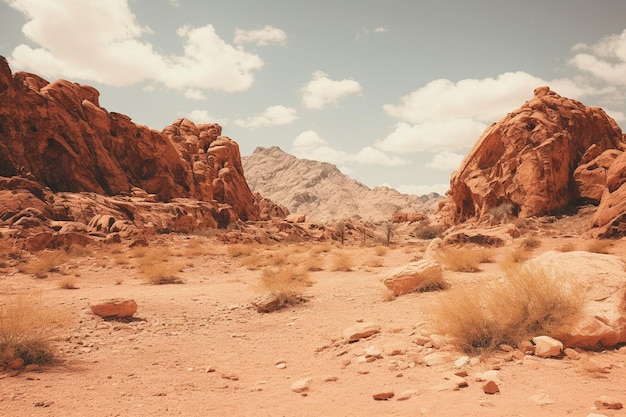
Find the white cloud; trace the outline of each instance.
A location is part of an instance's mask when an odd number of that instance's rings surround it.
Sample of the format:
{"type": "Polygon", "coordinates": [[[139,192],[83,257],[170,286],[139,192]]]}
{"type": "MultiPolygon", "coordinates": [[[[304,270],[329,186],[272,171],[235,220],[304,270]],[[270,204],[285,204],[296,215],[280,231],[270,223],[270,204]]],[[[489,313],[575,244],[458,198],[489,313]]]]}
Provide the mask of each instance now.
{"type": "Polygon", "coordinates": [[[401,98],[399,104],[387,104],[383,106],[388,115],[400,120],[393,131],[383,139],[376,142],[378,148],[390,152],[453,151],[471,147],[489,124],[498,120],[505,116],[507,112],[518,108],[526,101],[531,99],[535,88],[542,85],[550,85],[551,89],[564,96],[576,99],[584,95],[597,94],[599,91],[578,80],[558,79],[550,82],[523,72],[508,72],[493,78],[461,80],[455,83],[446,79],[439,79],[430,82],[423,87],[401,98]]]}
{"type": "Polygon", "coordinates": [[[206,99],[206,95],[200,90],[196,89],[192,89],[190,88],[184,94],[186,98],[198,100],[202,100],[206,99]]]}
{"type": "Polygon", "coordinates": [[[244,91],[254,82],[254,72],[264,66],[260,57],[228,44],[217,35],[212,25],[200,27],[183,26],[177,32],[183,43],[184,51],[182,55],[166,55],[156,52],[151,44],[143,39],[144,35],[153,33],[152,29],[141,25],[130,9],[127,0],[111,0],[104,2],[97,0],[57,0],[53,2],[44,2],[37,0],[9,0],[9,5],[23,13],[28,20],[21,30],[37,47],[33,48],[27,45],[19,45],[12,52],[12,65],[23,70],[36,72],[46,77],[55,78],[59,77],[92,81],[114,86],[127,86],[146,80],[164,84],[169,87],[183,91],[190,89],[213,89],[225,91],[244,91]]]}
{"type": "Polygon", "coordinates": [[[597,44],[590,46],[583,44],[577,44],[572,49],[573,52],[584,51],[576,54],[570,61],[570,64],[582,71],[590,74],[605,82],[624,86],[626,83],[626,29],[621,34],[608,36],[600,40],[597,44]]]}
{"type": "Polygon", "coordinates": [[[185,117],[193,122],[198,125],[201,124],[215,123],[219,123],[220,125],[224,125],[228,124],[228,119],[221,119],[213,116],[209,114],[206,110],[197,109],[188,113],[183,117],[185,117]]]}
{"type": "Polygon", "coordinates": [[[311,80],[304,86],[300,89],[304,106],[310,109],[321,109],[327,105],[338,101],[348,95],[353,94],[357,94],[361,92],[362,88],[358,82],[353,80],[347,79],[337,81],[329,79],[327,74],[322,71],[315,71],[311,80]]]}
{"type": "Polygon", "coordinates": [[[257,30],[251,30],[235,29],[234,44],[237,45],[242,45],[248,43],[254,44],[258,46],[265,46],[271,44],[286,45],[287,35],[283,30],[269,25],[266,25],[263,29],[257,30]]]}
{"type": "Polygon", "coordinates": [[[396,166],[409,164],[411,161],[397,157],[391,157],[380,150],[368,146],[363,148],[358,153],[350,153],[336,149],[328,145],[328,142],[321,138],[315,131],[310,130],[303,132],[297,136],[292,145],[291,153],[300,158],[320,161],[332,163],[337,165],[342,164],[349,163],[372,164],[388,166],[396,166]]]}
{"type": "Polygon", "coordinates": [[[404,184],[394,188],[401,193],[405,194],[416,195],[420,196],[429,194],[434,192],[441,195],[445,195],[446,191],[450,189],[449,184],[442,184],[420,185],[406,185],[404,184]]]}
{"type": "Polygon", "coordinates": [[[450,152],[441,152],[434,155],[431,161],[426,164],[427,167],[438,170],[451,172],[459,168],[460,165],[464,158],[464,155],[456,153],[450,152]]]}
{"type": "Polygon", "coordinates": [[[174,7],[179,7],[180,5],[178,0],[169,0],[170,5],[174,7]]]}
{"type": "Polygon", "coordinates": [[[386,28],[382,27],[378,27],[374,28],[373,32],[376,33],[384,33],[388,31],[386,28]]]}
{"type": "Polygon", "coordinates": [[[275,105],[267,108],[262,114],[246,119],[238,119],[234,122],[239,126],[254,129],[254,128],[272,126],[286,125],[295,121],[298,117],[295,109],[279,105],[275,105]]]}

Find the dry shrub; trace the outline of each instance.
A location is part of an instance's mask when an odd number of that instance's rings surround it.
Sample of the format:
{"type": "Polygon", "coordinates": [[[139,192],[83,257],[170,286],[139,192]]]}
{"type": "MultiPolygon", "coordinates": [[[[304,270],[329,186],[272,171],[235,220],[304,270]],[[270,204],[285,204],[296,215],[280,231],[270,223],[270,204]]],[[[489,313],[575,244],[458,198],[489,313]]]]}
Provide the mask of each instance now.
{"type": "Polygon", "coordinates": [[[384,260],[380,258],[376,258],[372,257],[373,258],[368,258],[365,262],[365,266],[372,267],[380,267],[384,266],[384,260]]]}
{"type": "Polygon", "coordinates": [[[444,265],[446,269],[457,272],[479,272],[480,270],[479,264],[485,262],[489,261],[491,257],[490,253],[484,250],[467,248],[459,248],[447,247],[438,252],[435,256],[437,261],[444,265]]]}
{"type": "Polygon", "coordinates": [[[341,251],[333,253],[332,263],[331,267],[331,271],[335,272],[340,271],[348,272],[351,271],[354,265],[352,258],[349,253],[341,251]]]}
{"type": "Polygon", "coordinates": [[[473,354],[492,350],[503,343],[515,346],[521,341],[538,335],[558,333],[559,329],[571,322],[581,310],[582,304],[580,293],[563,276],[555,276],[539,267],[523,266],[509,273],[507,279],[481,288],[457,288],[444,295],[435,310],[434,320],[440,333],[452,336],[460,349],[473,354]]]}
{"type": "Polygon", "coordinates": [[[586,250],[589,252],[597,253],[602,254],[606,254],[610,253],[608,249],[612,246],[612,242],[608,240],[602,240],[597,239],[590,241],[587,245],[586,250]]]}
{"type": "Polygon", "coordinates": [[[387,254],[389,250],[389,248],[384,246],[375,246],[374,248],[374,252],[376,256],[383,256],[387,254]]]}
{"type": "Polygon", "coordinates": [[[39,253],[18,268],[19,272],[30,274],[38,278],[45,278],[48,273],[59,271],[59,267],[69,259],[68,253],[63,250],[53,250],[51,251],[44,251],[39,253]]]}
{"type": "Polygon", "coordinates": [[[228,246],[226,252],[229,257],[234,258],[238,258],[244,256],[248,256],[255,252],[255,248],[251,244],[241,243],[233,244],[228,246]]]}
{"type": "Polygon", "coordinates": [[[576,245],[572,242],[568,242],[558,247],[557,250],[561,252],[571,252],[576,250],[576,245]]]}
{"type": "Polygon", "coordinates": [[[532,250],[537,248],[541,245],[541,241],[538,239],[534,237],[527,237],[521,241],[520,246],[525,249],[528,250],[532,250]]]}
{"type": "Polygon", "coordinates": [[[306,269],[311,272],[318,271],[322,271],[324,268],[324,264],[323,260],[319,254],[313,254],[308,256],[307,256],[304,264],[306,269]]]}
{"type": "Polygon", "coordinates": [[[429,240],[439,237],[441,237],[446,228],[442,225],[438,224],[431,224],[428,222],[422,222],[412,231],[411,235],[416,237],[420,239],[429,240]]]}
{"type": "Polygon", "coordinates": [[[78,289],[78,278],[74,275],[66,275],[59,280],[58,284],[60,288],[65,289],[78,289]]]}
{"type": "Polygon", "coordinates": [[[529,251],[521,247],[510,250],[505,256],[500,265],[504,271],[510,271],[514,270],[518,268],[531,257],[529,251]]]}
{"type": "Polygon", "coordinates": [[[137,273],[140,279],[147,283],[156,285],[165,284],[180,284],[184,281],[176,275],[184,269],[184,265],[180,262],[171,262],[172,255],[169,248],[163,247],[161,248],[150,249],[141,257],[137,258],[137,265],[138,269],[137,273]]]}
{"type": "Polygon", "coordinates": [[[27,295],[15,296],[5,298],[0,306],[0,368],[5,366],[9,362],[15,359],[20,358],[24,360],[25,365],[32,364],[44,365],[52,363],[55,358],[55,353],[51,342],[57,334],[60,327],[68,321],[66,315],[54,310],[37,305],[37,298],[31,294],[27,295]]]}
{"type": "Polygon", "coordinates": [[[303,291],[304,287],[312,285],[312,281],[309,279],[308,272],[305,268],[288,265],[276,267],[268,267],[263,270],[260,279],[260,289],[268,292],[261,300],[253,302],[258,312],[267,313],[304,302],[303,291]]]}

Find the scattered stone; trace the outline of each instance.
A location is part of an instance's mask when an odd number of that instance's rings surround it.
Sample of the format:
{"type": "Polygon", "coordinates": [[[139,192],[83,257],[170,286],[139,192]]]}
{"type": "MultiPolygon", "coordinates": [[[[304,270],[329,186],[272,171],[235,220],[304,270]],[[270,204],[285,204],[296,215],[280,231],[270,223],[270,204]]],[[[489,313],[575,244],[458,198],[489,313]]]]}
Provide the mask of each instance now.
{"type": "Polygon", "coordinates": [[[526,355],[525,353],[518,349],[517,349],[512,352],[511,353],[513,359],[520,361],[524,359],[526,355]]]}
{"type": "Polygon", "coordinates": [[[502,344],[500,345],[499,346],[500,350],[504,351],[505,352],[511,352],[515,349],[513,347],[507,344],[502,344]]]}
{"type": "Polygon", "coordinates": [[[390,344],[385,346],[384,348],[384,352],[389,356],[395,356],[402,355],[406,354],[406,348],[402,345],[398,343],[394,344],[390,344]]]}
{"type": "Polygon", "coordinates": [[[281,369],[285,369],[287,366],[285,362],[281,362],[276,365],[276,368],[281,369]]]}
{"type": "Polygon", "coordinates": [[[409,400],[412,396],[417,394],[417,392],[418,391],[409,389],[402,392],[396,399],[398,401],[404,401],[409,400]]]}
{"type": "Polygon", "coordinates": [[[20,357],[18,357],[11,361],[6,365],[6,369],[9,370],[17,370],[21,369],[24,365],[24,361],[25,360],[20,357]]]}
{"type": "Polygon", "coordinates": [[[564,351],[565,356],[572,360],[577,360],[581,359],[581,354],[574,349],[570,348],[565,348],[564,351]]]}
{"type": "Polygon", "coordinates": [[[304,393],[308,391],[309,391],[311,382],[312,382],[312,378],[303,378],[301,379],[296,381],[292,384],[291,388],[293,392],[298,393],[304,393]]]}
{"type": "Polygon", "coordinates": [[[118,318],[131,317],[137,312],[137,303],[131,299],[121,299],[117,298],[102,301],[98,303],[89,305],[93,314],[107,318],[118,318]]]}
{"type": "Polygon", "coordinates": [[[500,392],[498,385],[493,381],[489,381],[483,385],[483,392],[487,394],[492,395],[500,392]]]}
{"type": "Polygon", "coordinates": [[[373,395],[373,399],[379,401],[385,401],[390,399],[394,397],[394,392],[390,391],[388,392],[384,392],[378,393],[373,395]]]}
{"type": "Polygon", "coordinates": [[[542,392],[540,392],[528,397],[528,400],[540,406],[554,404],[554,400],[551,398],[546,394],[542,392]]]}
{"type": "Polygon", "coordinates": [[[396,296],[401,295],[420,290],[440,289],[445,286],[442,277],[442,268],[437,262],[428,259],[424,259],[419,261],[410,263],[404,266],[395,269],[388,274],[383,280],[384,285],[396,296]]]}
{"type": "Polygon", "coordinates": [[[424,358],[424,362],[427,366],[431,367],[446,364],[453,362],[453,357],[451,352],[441,351],[437,351],[439,352],[434,352],[425,356],[424,358]]]}
{"type": "Polygon", "coordinates": [[[458,369],[462,368],[468,364],[470,359],[468,356],[462,356],[455,360],[454,365],[454,367],[458,369]]]}
{"type": "Polygon", "coordinates": [[[534,345],[531,341],[525,340],[518,344],[518,349],[525,354],[532,355],[535,351],[535,347],[534,345]]]}
{"type": "Polygon", "coordinates": [[[476,381],[479,382],[493,381],[497,383],[501,382],[498,377],[499,377],[499,371],[497,370],[490,370],[480,374],[476,377],[476,381]]]}
{"type": "Polygon", "coordinates": [[[563,346],[562,342],[548,336],[538,336],[531,339],[535,345],[535,355],[543,358],[559,356],[563,350],[563,346]]]}
{"type": "Polygon", "coordinates": [[[25,366],[25,371],[28,372],[40,372],[41,370],[41,366],[37,364],[30,364],[25,366]]]}
{"type": "Polygon", "coordinates": [[[617,399],[603,395],[596,400],[595,401],[595,406],[599,409],[607,409],[618,410],[623,408],[623,403],[618,401],[617,399]]]}
{"type": "Polygon", "coordinates": [[[361,339],[369,337],[380,332],[381,330],[381,326],[375,323],[371,322],[367,322],[363,323],[358,323],[343,330],[342,334],[345,341],[349,343],[355,342],[361,339]]]}
{"type": "Polygon", "coordinates": [[[326,378],[325,377],[324,382],[335,382],[339,379],[338,378],[337,376],[330,376],[326,378]]]}

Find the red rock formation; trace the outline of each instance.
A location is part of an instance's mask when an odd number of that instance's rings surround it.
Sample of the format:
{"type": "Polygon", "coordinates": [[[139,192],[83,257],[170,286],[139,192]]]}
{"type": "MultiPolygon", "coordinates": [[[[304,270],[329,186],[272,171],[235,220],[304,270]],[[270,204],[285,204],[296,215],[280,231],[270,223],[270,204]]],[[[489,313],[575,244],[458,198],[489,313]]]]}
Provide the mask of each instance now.
{"type": "Polygon", "coordinates": [[[217,124],[195,125],[190,120],[178,119],[161,133],[133,123],[128,116],[107,111],[98,104],[99,92],[92,87],[60,80],[51,83],[33,74],[20,72],[12,74],[6,59],[0,56],[0,177],[9,177],[18,175],[29,178],[48,187],[54,192],[93,192],[104,195],[129,195],[133,187],[137,187],[165,202],[178,198],[190,198],[213,203],[217,211],[217,204],[229,204],[241,220],[255,220],[258,216],[258,208],[244,177],[238,145],[227,137],[220,136],[222,128],[217,124]]]}
{"type": "Polygon", "coordinates": [[[614,161],[611,165],[606,174],[607,184],[602,196],[600,204],[592,220],[592,226],[596,228],[593,232],[598,236],[604,238],[614,238],[626,236],[626,152],[622,152],[614,161]]]}
{"type": "Polygon", "coordinates": [[[442,208],[442,214],[448,212],[454,222],[462,222],[471,218],[483,218],[492,209],[505,204],[509,205],[513,214],[522,217],[542,215],[557,211],[583,198],[594,200],[598,198],[598,187],[603,189],[602,167],[606,166],[614,155],[626,149],[626,143],[617,124],[601,108],[588,107],[577,101],[562,97],[547,87],[540,87],[535,90],[534,97],[520,108],[487,128],[460,167],[451,177],[451,188],[446,206],[442,208]]]}

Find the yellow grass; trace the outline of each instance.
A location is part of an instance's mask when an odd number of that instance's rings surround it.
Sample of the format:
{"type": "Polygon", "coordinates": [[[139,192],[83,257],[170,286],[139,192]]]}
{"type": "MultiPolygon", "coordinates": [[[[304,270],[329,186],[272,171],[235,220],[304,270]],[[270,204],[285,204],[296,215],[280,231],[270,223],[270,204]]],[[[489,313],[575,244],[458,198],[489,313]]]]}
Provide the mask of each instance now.
{"type": "Polygon", "coordinates": [[[506,280],[481,287],[461,288],[453,289],[443,296],[434,312],[434,321],[440,333],[452,336],[456,341],[458,347],[469,353],[477,353],[492,350],[502,343],[516,345],[521,341],[537,335],[549,335],[557,333],[561,326],[568,324],[581,310],[582,301],[577,290],[566,278],[552,275],[537,267],[524,266],[510,272],[506,280]]]}
{"type": "Polygon", "coordinates": [[[597,253],[602,254],[606,254],[610,253],[609,250],[612,245],[612,242],[608,240],[601,240],[597,239],[590,241],[587,245],[586,250],[589,252],[597,253]]]}
{"type": "Polygon", "coordinates": [[[491,252],[482,249],[460,248],[447,247],[438,252],[435,256],[437,261],[441,263],[446,269],[457,272],[479,272],[480,270],[479,263],[491,262],[491,252]]]}
{"type": "Polygon", "coordinates": [[[51,342],[58,333],[59,328],[67,321],[66,314],[37,305],[38,297],[30,294],[19,296],[4,297],[0,306],[0,368],[15,359],[19,358],[23,359],[25,364],[37,364],[42,365],[52,363],[55,358],[55,352],[51,342]]]}
{"type": "Polygon", "coordinates": [[[520,245],[523,249],[530,250],[538,248],[541,244],[540,240],[534,237],[527,237],[521,241],[520,245]]]}
{"type": "Polygon", "coordinates": [[[515,270],[519,267],[525,262],[530,259],[531,256],[529,251],[521,247],[510,250],[505,256],[500,265],[501,269],[506,272],[507,271],[515,270]]]}
{"type": "Polygon", "coordinates": [[[333,255],[331,267],[331,271],[335,272],[342,271],[346,272],[351,271],[354,265],[352,258],[349,253],[341,251],[339,252],[334,252],[333,255]]]}
{"type": "Polygon", "coordinates": [[[576,246],[574,243],[570,242],[568,242],[558,247],[557,250],[561,252],[571,252],[576,250],[576,246]]]}
{"type": "Polygon", "coordinates": [[[65,289],[78,289],[78,278],[74,275],[66,275],[59,280],[58,284],[60,288],[65,289]]]}
{"type": "Polygon", "coordinates": [[[172,259],[172,254],[168,247],[162,247],[158,248],[150,248],[140,257],[136,259],[138,271],[137,272],[138,277],[146,283],[158,285],[163,284],[176,284],[183,283],[182,279],[178,277],[178,273],[184,269],[184,265],[181,261],[175,263],[172,259]]]}
{"type": "Polygon", "coordinates": [[[226,252],[228,256],[232,258],[236,258],[244,256],[248,256],[255,252],[255,248],[252,244],[240,243],[232,244],[227,246],[226,252]]]}
{"type": "Polygon", "coordinates": [[[374,252],[376,256],[383,256],[387,254],[389,250],[389,248],[384,246],[375,246],[374,248],[374,252]]]}
{"type": "Polygon", "coordinates": [[[50,251],[43,251],[38,253],[32,258],[23,264],[19,266],[18,270],[23,273],[30,274],[38,278],[45,278],[49,272],[59,272],[59,267],[66,262],[69,258],[68,254],[63,250],[54,250],[50,251]]]}

